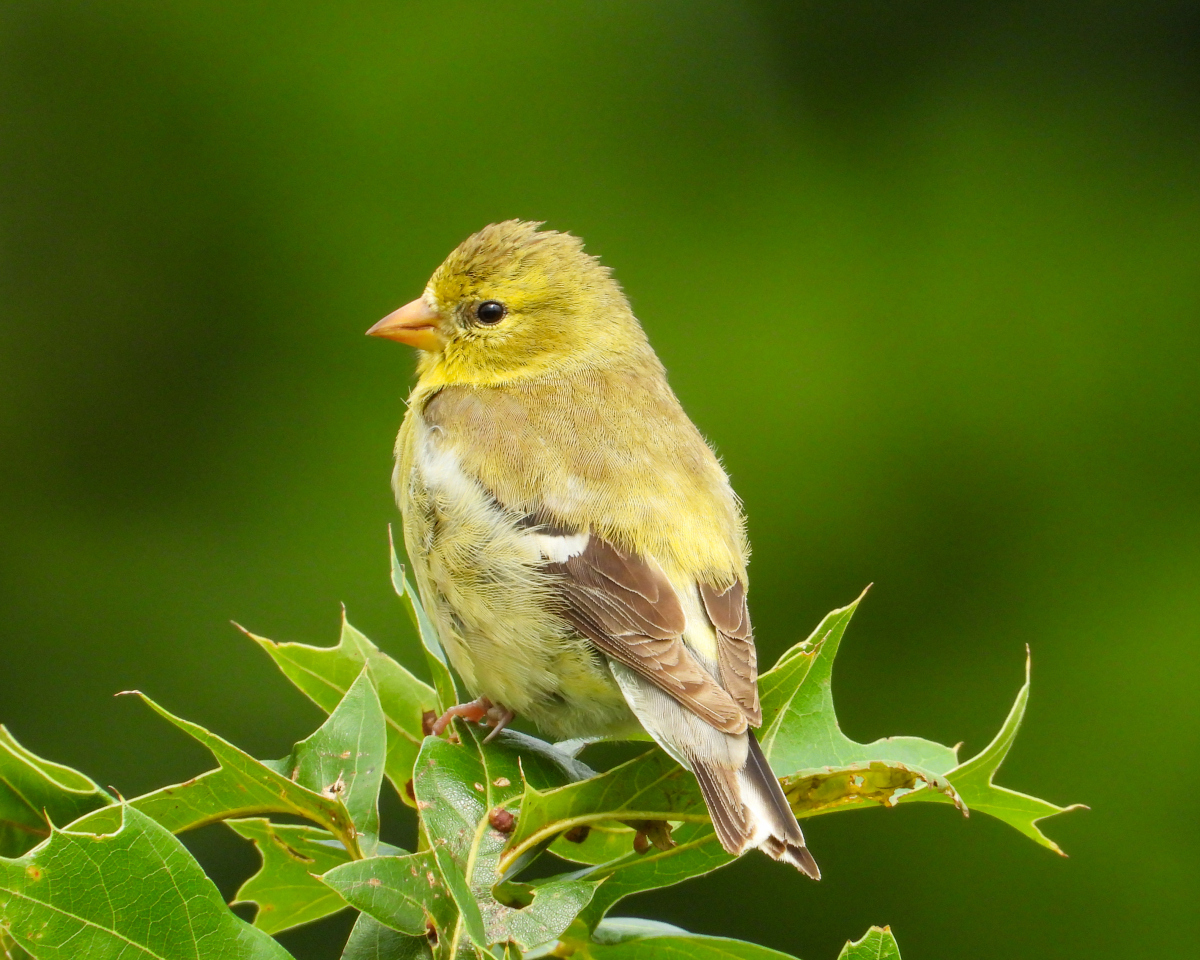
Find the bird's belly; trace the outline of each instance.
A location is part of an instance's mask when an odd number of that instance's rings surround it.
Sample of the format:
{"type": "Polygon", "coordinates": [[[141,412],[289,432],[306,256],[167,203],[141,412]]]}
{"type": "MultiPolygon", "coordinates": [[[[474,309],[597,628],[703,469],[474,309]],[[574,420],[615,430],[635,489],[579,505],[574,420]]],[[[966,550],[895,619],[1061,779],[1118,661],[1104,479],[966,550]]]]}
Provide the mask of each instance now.
{"type": "Polygon", "coordinates": [[[532,534],[519,516],[503,508],[476,480],[464,474],[451,446],[439,430],[414,423],[410,476],[394,478],[404,520],[405,541],[422,599],[454,666],[474,696],[484,696],[533,721],[545,734],[557,738],[632,734],[639,729],[602,655],[555,614],[554,592],[532,534]]]}

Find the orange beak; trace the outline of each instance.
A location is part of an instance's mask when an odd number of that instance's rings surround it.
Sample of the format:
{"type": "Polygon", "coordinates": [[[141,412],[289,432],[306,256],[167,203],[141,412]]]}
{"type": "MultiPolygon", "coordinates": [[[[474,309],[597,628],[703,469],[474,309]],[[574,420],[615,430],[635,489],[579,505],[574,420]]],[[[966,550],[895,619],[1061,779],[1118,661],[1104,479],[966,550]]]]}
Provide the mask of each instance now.
{"type": "Polygon", "coordinates": [[[428,352],[436,352],[442,349],[445,341],[439,329],[440,318],[437,312],[427,304],[424,298],[418,298],[395,311],[378,322],[367,331],[367,335],[391,339],[428,352]]]}

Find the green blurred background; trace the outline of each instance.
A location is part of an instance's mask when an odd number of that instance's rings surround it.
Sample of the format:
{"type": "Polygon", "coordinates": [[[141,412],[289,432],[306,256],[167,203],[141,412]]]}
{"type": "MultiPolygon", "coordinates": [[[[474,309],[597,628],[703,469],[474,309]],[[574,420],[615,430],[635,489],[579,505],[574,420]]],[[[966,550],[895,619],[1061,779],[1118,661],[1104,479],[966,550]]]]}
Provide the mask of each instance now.
{"type": "MultiPolygon", "coordinates": [[[[227,622],[279,639],[332,642],[344,600],[354,622],[405,661],[415,662],[387,576],[390,452],[414,360],[404,349],[362,337],[370,323],[415,295],[451,246],[488,221],[522,216],[577,233],[617,271],[691,415],[717,446],[747,507],[754,546],[752,606],[765,663],[874,581],[841,655],[835,690],[849,735],[918,734],[978,750],[1005,717],[1031,644],[1035,685],[1025,729],[1001,775],[1005,785],[1094,808],[1044,825],[1072,856],[1064,861],[993,820],[923,805],[818,818],[805,826],[826,878],[817,886],[758,855],[703,880],[635,899],[619,909],[824,960],[871,923],[892,923],[907,958],[1130,957],[1165,951],[1195,918],[1200,837],[1193,802],[1200,789],[1200,401],[1200,5],[1180,2],[699,2],[515,3],[5,2],[0,7],[0,718],[30,747],[131,795],[202,770],[205,756],[117,689],[136,687],[261,755],[281,755],[319,716],[227,622]]],[[[229,895],[253,867],[254,855],[217,826],[187,839],[229,895]]],[[[344,919],[285,936],[298,958],[333,957],[344,919]]]]}

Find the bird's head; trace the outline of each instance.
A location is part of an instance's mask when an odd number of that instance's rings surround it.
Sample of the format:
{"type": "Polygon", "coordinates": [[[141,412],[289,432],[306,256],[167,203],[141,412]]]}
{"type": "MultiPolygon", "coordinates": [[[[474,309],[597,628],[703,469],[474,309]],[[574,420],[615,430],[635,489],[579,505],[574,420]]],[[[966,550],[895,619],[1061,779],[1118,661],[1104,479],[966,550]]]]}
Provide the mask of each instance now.
{"type": "Polygon", "coordinates": [[[571,234],[539,230],[540,223],[512,220],[487,226],[461,243],[434,273],[421,296],[375,324],[367,333],[405,343],[423,351],[419,368],[423,378],[448,383],[496,384],[611,362],[649,348],[618,284],[598,259],[584,252],[582,242],[571,234]]]}

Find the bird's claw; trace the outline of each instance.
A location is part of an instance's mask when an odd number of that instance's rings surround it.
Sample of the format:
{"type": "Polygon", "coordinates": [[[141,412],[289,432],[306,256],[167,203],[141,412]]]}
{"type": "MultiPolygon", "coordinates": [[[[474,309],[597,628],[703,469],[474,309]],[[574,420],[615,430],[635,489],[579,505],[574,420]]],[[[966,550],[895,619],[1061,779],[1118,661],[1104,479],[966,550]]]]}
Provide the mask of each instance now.
{"type": "MultiPolygon", "coordinates": [[[[473,701],[452,706],[429,726],[430,735],[440,736],[456,717],[475,723],[487,721],[492,728],[483,741],[488,743],[516,717],[514,711],[494,703],[485,697],[481,697],[473,701]]],[[[455,740],[452,731],[450,739],[455,740]]]]}

